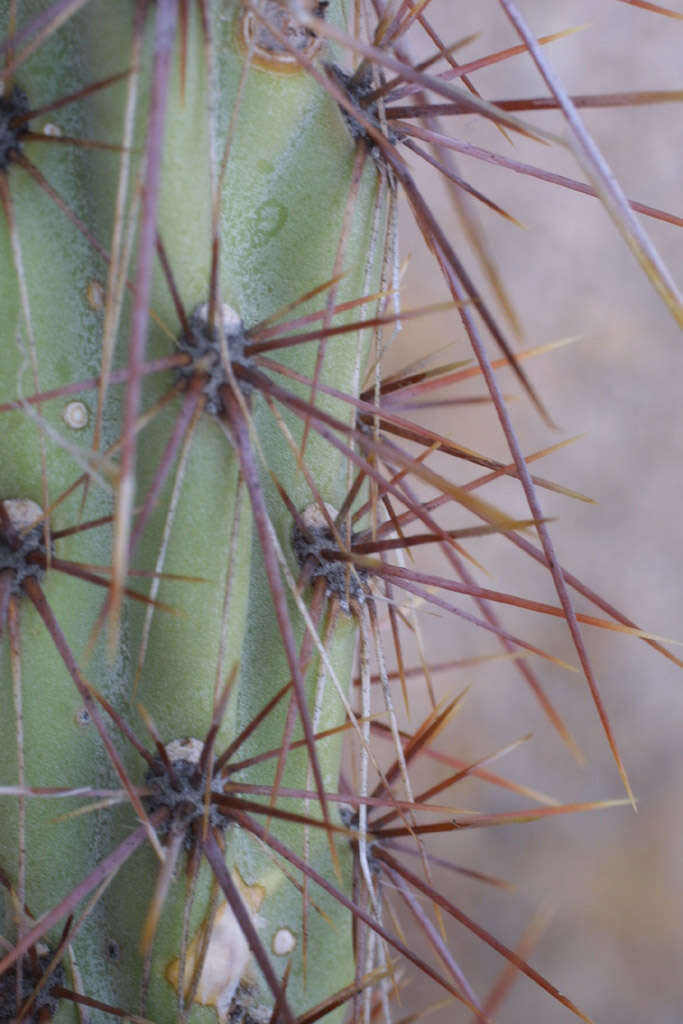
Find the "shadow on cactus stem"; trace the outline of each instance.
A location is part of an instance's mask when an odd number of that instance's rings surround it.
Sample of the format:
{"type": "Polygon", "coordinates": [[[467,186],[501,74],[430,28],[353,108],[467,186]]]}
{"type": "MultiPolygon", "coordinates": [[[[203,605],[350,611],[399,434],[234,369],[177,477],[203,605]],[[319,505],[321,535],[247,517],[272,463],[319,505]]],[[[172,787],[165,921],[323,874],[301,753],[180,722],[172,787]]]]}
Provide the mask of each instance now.
{"type": "Polygon", "coordinates": [[[3,634],[3,695],[2,830],[13,838],[0,856],[3,890],[0,1020],[85,1021],[86,1010],[132,1021],[298,1022],[396,1020],[405,964],[450,997],[449,1009],[488,1022],[519,973],[582,1020],[590,1019],[528,962],[534,927],[513,950],[457,906],[433,881],[437,865],[491,887],[505,882],[430,851],[429,836],[523,823],[635,801],[579,627],[586,625],[639,637],[680,666],[658,637],[640,628],[559,564],[538,492],[588,499],[529,469],[554,446],[524,456],[495,373],[506,365],[547,424],[551,419],[522,363],[548,346],[519,351],[450,240],[404,152],[433,166],[464,215],[488,285],[516,333],[513,305],[465,203],[476,201],[511,221],[516,219],[459,174],[452,154],[462,153],[601,198],[675,318],[682,318],[677,288],[632,211],[680,226],[680,217],[626,199],[578,118],[577,107],[680,100],[676,92],[568,98],[540,50],[564,33],[534,40],[513,3],[500,0],[522,43],[463,65],[429,22],[430,2],[361,4],[160,0],[115,6],[96,0],[38,0],[3,15],[4,97],[0,102],[0,191],[6,228],[3,261],[7,366],[0,408],[13,456],[0,471],[0,628],[3,634]],[[431,675],[468,667],[455,659],[438,666],[424,651],[420,620],[431,608],[468,622],[496,640],[496,657],[520,673],[563,743],[580,759],[579,746],[546,693],[537,664],[577,669],[504,626],[499,604],[565,620],[627,796],[564,804],[487,770],[528,736],[470,761],[440,754],[434,744],[466,698],[462,685],[439,703],[431,675]],[[474,146],[440,120],[465,114],[493,122],[504,146],[519,134],[541,143],[565,144],[518,115],[550,107],[563,111],[588,186],[474,146]],[[510,461],[473,450],[410,415],[428,404],[465,402],[452,389],[474,375],[483,379],[510,461]],[[396,220],[399,193],[406,200],[452,297],[450,302],[402,311],[396,220]],[[485,536],[501,536],[549,570],[557,604],[478,584],[483,566],[469,547],[485,536]],[[402,322],[447,312],[468,338],[475,362],[423,352],[383,380],[383,364],[402,322]],[[486,101],[471,82],[474,71],[528,51],[552,94],[549,100],[486,101]],[[478,994],[446,933],[448,917],[502,957],[507,967],[486,998],[478,994]],[[473,776],[541,805],[488,813],[433,802],[435,796],[473,776]],[[519,483],[527,512],[509,514],[478,492],[503,476],[519,483]],[[448,774],[416,792],[417,766],[440,755],[448,774]],[[419,64],[409,56],[409,37],[419,30],[431,40],[432,56],[419,64]],[[418,558],[427,544],[442,552],[444,571],[423,572],[418,558]],[[410,917],[419,940],[403,935],[395,901],[410,917]],[[575,612],[571,590],[595,605],[600,615],[575,612]],[[55,821],[49,807],[54,799],[79,802],[55,821]],[[105,126],[117,142],[90,140],[92,125],[105,126]],[[356,755],[351,770],[341,769],[344,737],[356,755]],[[415,642],[423,657],[407,665],[404,647],[415,642]],[[73,129],[40,122],[59,113],[73,129]],[[418,708],[418,726],[400,726],[418,708]],[[483,475],[459,482],[472,465],[483,475]]]}

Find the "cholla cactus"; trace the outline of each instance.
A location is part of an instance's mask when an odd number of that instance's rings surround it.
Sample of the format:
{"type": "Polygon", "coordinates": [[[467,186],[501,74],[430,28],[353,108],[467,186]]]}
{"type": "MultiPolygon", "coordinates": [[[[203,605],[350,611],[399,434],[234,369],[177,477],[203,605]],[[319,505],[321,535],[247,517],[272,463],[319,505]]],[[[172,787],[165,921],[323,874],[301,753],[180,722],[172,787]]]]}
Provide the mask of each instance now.
{"type": "MultiPolygon", "coordinates": [[[[0,105],[0,193],[4,214],[1,276],[3,461],[0,470],[0,627],[3,633],[0,761],[3,905],[0,1020],[284,1021],[392,1019],[403,959],[478,1020],[493,1012],[474,990],[446,944],[440,916],[452,915],[573,1013],[588,1019],[523,958],[465,915],[431,884],[429,834],[475,824],[433,801],[439,792],[482,767],[465,763],[420,794],[410,771],[448,721],[461,697],[437,704],[429,683],[429,658],[417,670],[404,664],[402,630],[419,635],[418,603],[429,604],[483,627],[526,679],[564,742],[575,744],[543,689],[534,665],[557,658],[506,629],[494,608],[500,602],[565,619],[626,790],[630,787],[582,640],[580,622],[639,634],[637,627],[559,567],[537,492],[567,490],[529,472],[483,343],[482,326],[543,416],[541,399],[405,161],[408,149],[434,163],[460,203],[487,198],[459,176],[451,151],[469,147],[439,121],[463,111],[492,120],[502,132],[559,141],[514,112],[484,100],[429,23],[429,3],[287,3],[283,0],[16,0],[2,10],[4,88],[0,105]],[[382,358],[401,322],[431,311],[399,307],[398,196],[405,196],[452,295],[445,308],[465,329],[511,452],[507,465],[411,420],[409,403],[457,382],[465,370],[456,363],[432,366],[422,351],[408,368],[382,379],[382,358]],[[467,539],[500,532],[549,568],[558,603],[546,604],[479,586],[467,564],[467,539]],[[518,480],[529,512],[513,516],[478,495],[478,486],[503,474],[518,480]],[[424,935],[419,946],[404,937],[383,904],[387,885],[396,892],[424,935]],[[431,459],[435,452],[485,469],[481,480],[465,486],[431,459]],[[441,576],[422,572],[411,556],[425,544],[441,546],[447,567],[441,576]],[[433,39],[435,59],[419,65],[409,57],[409,32],[419,26],[433,39]],[[417,726],[402,732],[399,709],[422,675],[417,726]],[[595,617],[573,612],[569,583],[598,605],[595,617]],[[358,753],[352,774],[340,771],[344,735],[358,753]],[[464,612],[453,593],[473,597],[479,610],[464,612]],[[375,741],[385,735],[394,745],[388,762],[375,741]]],[[[676,288],[511,2],[501,3],[566,115],[572,144],[598,193],[678,320],[683,316],[676,288]]],[[[550,812],[542,806],[517,815],[533,821],[550,812]]]]}

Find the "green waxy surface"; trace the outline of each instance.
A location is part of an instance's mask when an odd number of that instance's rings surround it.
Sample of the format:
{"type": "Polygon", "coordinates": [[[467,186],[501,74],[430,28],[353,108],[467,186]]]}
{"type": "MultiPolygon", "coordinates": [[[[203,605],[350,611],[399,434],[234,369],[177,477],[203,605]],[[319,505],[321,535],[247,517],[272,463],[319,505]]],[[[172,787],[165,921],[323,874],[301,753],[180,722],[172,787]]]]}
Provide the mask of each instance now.
{"type": "MultiPolygon", "coordinates": [[[[173,610],[155,610],[147,629],[147,607],[127,599],[119,648],[112,660],[102,639],[88,658],[86,649],[106,591],[51,569],[44,585],[50,605],[87,681],[105,695],[148,747],[152,745],[138,710],[138,701],[152,717],[163,741],[207,734],[214,698],[234,664],[239,676],[216,743],[220,751],[289,678],[261,558],[244,487],[237,489],[238,461],[220,424],[204,414],[195,426],[169,529],[163,572],[195,579],[161,580],[155,597],[173,610]],[[229,615],[223,611],[232,550],[229,615]]],[[[332,277],[356,150],[334,103],[309,76],[253,67],[246,80],[220,200],[220,297],[240,314],[247,328],[332,277]]],[[[0,233],[0,304],[3,310],[1,402],[42,390],[60,387],[99,373],[104,314],[93,299],[107,281],[108,263],[24,169],[12,166],[5,178],[17,227],[37,365],[37,383],[31,375],[27,329],[8,232],[0,233]]],[[[176,45],[168,100],[158,222],[178,293],[188,313],[207,299],[211,259],[211,109],[215,114],[215,151],[221,153],[240,84],[244,55],[237,41],[238,3],[210,4],[216,61],[210,81],[197,11],[191,9],[183,89],[176,45]]],[[[287,879],[259,845],[232,827],[227,834],[227,862],[253,899],[256,925],[268,951],[279,933],[291,932],[295,946],[287,996],[296,1013],[318,1003],[352,978],[350,915],[313,885],[304,919],[299,872],[287,879]]],[[[24,749],[28,785],[120,787],[75,687],[34,609],[22,598],[20,610],[24,749]]],[[[148,845],[133,855],[83,924],[73,948],[85,993],[139,1013],[142,966],[138,941],[160,867],[148,845]]],[[[43,500],[39,417],[43,420],[47,497],[52,501],[84,471],[92,442],[97,393],[90,390],[3,415],[3,459],[0,468],[0,497],[43,500]],[[76,432],[62,418],[73,397],[86,403],[89,425],[76,432]]],[[[35,916],[57,903],[136,823],[129,804],[55,822],[59,813],[84,801],[28,801],[26,902],[35,916]]],[[[16,77],[35,108],[128,67],[133,3],[93,0],[38,48],[16,77]]],[[[120,153],[27,141],[24,152],[98,241],[108,247],[112,236],[120,153]]],[[[288,545],[291,520],[261,464],[273,471],[299,510],[315,498],[261,395],[253,395],[251,408],[269,513],[294,577],[299,572],[288,545]]],[[[32,130],[54,125],[62,135],[118,143],[123,135],[127,79],[34,120],[32,130]]],[[[154,1021],[176,1020],[176,992],[163,975],[178,953],[186,880],[182,853],[156,941],[144,1014],[154,1021]]],[[[371,160],[366,162],[350,227],[337,302],[359,296],[365,284],[379,180],[371,160]]],[[[82,487],[55,509],[50,524],[57,529],[113,513],[115,461],[99,462],[82,508],[82,487]]],[[[180,393],[140,432],[137,449],[136,503],[144,501],[184,398],[180,393]]],[[[147,359],[171,355],[180,329],[171,294],[157,261],[153,276],[147,359]]],[[[306,448],[306,465],[323,499],[339,506],[350,480],[343,458],[312,430],[306,448]]],[[[329,341],[321,380],[354,395],[367,340],[349,334],[329,341]]],[[[336,884],[323,830],[273,821],[273,835],[336,884]]],[[[56,542],[57,557],[106,568],[111,558],[111,526],[105,525],[56,542]]],[[[142,170],[153,32],[153,10],[147,15],[127,212],[142,170]]],[[[175,479],[176,459],[133,561],[136,570],[155,571],[175,479]]],[[[349,685],[356,627],[342,616],[327,652],[340,679],[349,685]]],[[[16,720],[13,710],[0,718],[0,785],[17,781],[16,720]]],[[[240,759],[281,745],[286,700],[239,750],[240,759]]],[[[104,411],[101,451],[119,438],[124,385],[112,384],[104,411]]],[[[190,927],[191,940],[210,906],[211,874],[204,864],[198,877],[190,927]]],[[[317,745],[326,787],[336,792],[341,737],[317,745]]],[[[310,379],[314,371],[317,346],[309,343],[274,357],[310,379]]],[[[172,370],[146,378],[141,409],[149,410],[176,385],[172,370]]],[[[304,752],[289,754],[282,785],[303,789],[313,786],[304,752]]],[[[143,782],[144,762],[106,721],[133,782],[143,782]]],[[[125,366],[132,296],[124,297],[113,365],[125,366]]],[[[345,718],[329,678],[319,730],[336,726],[345,718]]],[[[0,649],[3,708],[14,708],[7,638],[0,649]]],[[[17,836],[17,801],[1,799],[1,834],[17,836]]],[[[352,406],[318,394],[317,405],[351,423],[352,406]]],[[[206,997],[211,1009],[195,1007],[189,1020],[213,1019],[226,1010],[220,998],[206,997]]],[[[248,782],[271,783],[275,760],[237,776],[248,782]]],[[[5,844],[0,867],[17,882],[17,843],[5,844]]],[[[253,1006],[266,1006],[271,996],[252,967],[253,1006]]],[[[349,891],[350,847],[337,841],[345,891],[349,891]]],[[[289,799],[280,805],[319,817],[317,802],[289,799]]],[[[297,445],[303,431],[299,418],[280,409],[297,445]]],[[[290,314],[296,316],[324,307],[325,292],[290,314]]],[[[22,22],[48,6],[35,0],[21,5],[22,22]]],[[[312,702],[318,672],[315,652],[306,679],[312,702]]],[[[310,389],[278,376],[277,382],[304,398],[310,389]]],[[[55,1021],[76,1021],[75,1007],[62,1004],[55,1021]]],[[[293,600],[289,602],[298,646],[304,635],[293,600]]],[[[128,584],[146,594],[150,580],[136,576],[128,584]]],[[[370,291],[378,285],[380,257],[375,253],[370,291]]],[[[14,931],[6,899],[2,933],[14,931]]],[[[272,954],[278,976],[288,957],[272,954]]],[[[127,278],[135,282],[136,255],[133,251],[127,278]]]]}

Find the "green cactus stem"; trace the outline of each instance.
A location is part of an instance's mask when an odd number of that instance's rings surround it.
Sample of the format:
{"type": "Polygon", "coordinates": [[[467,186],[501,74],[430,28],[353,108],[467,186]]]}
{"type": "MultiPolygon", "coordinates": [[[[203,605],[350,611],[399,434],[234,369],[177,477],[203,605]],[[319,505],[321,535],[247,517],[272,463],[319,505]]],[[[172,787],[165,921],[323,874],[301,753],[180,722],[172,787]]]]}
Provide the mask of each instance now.
{"type": "MultiPolygon", "coordinates": [[[[197,767],[213,720],[212,748],[218,755],[291,678],[281,633],[287,627],[294,655],[304,641],[303,623],[291,596],[278,624],[251,519],[268,517],[292,573],[299,571],[288,545],[293,517],[267,475],[271,468],[295,509],[320,499],[340,503],[349,484],[343,456],[309,430],[303,475],[294,450],[306,430],[300,418],[285,410],[280,427],[257,386],[240,385],[239,400],[220,401],[233,373],[223,368],[222,310],[240,326],[244,343],[263,320],[336,277],[335,298],[325,320],[332,327],[354,318],[332,308],[377,289],[382,264],[388,191],[371,159],[359,156],[334,100],[237,4],[192,5],[177,35],[177,5],[91,2],[66,22],[17,70],[17,82],[2,108],[3,189],[11,216],[3,247],[4,401],[54,388],[65,397],[17,408],[8,421],[9,458],[3,461],[0,498],[25,497],[46,507],[86,470],[87,481],[45,518],[54,541],[54,561],[40,585],[56,624],[50,631],[26,597],[14,554],[5,559],[20,617],[23,779],[35,785],[100,788],[120,784],[90,721],[93,713],[114,739],[124,780],[156,790],[161,776],[189,779],[176,802],[152,793],[140,799],[148,816],[167,820],[164,906],[152,909],[162,867],[151,845],[133,854],[86,917],[71,946],[83,992],[91,999],[157,1020],[226,1018],[235,995],[257,1020],[272,1012],[273,994],[207,861],[198,866],[207,773],[197,767]],[[112,525],[60,534],[77,523],[112,516],[115,542],[123,536],[138,590],[149,592],[152,604],[124,597],[114,660],[106,642],[107,591],[58,571],[62,563],[110,565],[112,525]],[[80,96],[51,116],[63,137],[99,140],[111,148],[47,145],[32,136],[48,129],[40,113],[30,119],[31,139],[14,123],[21,114],[78,91],[80,96]],[[85,709],[72,673],[107,701],[157,758],[157,775],[100,709],[85,709]],[[67,387],[100,372],[109,382],[68,405],[67,387]],[[55,650],[54,629],[60,628],[73,661],[71,674],[55,650]],[[120,499],[127,471],[135,472],[132,507],[120,499]],[[177,367],[142,375],[138,365],[173,360],[177,367]],[[220,694],[232,669],[232,692],[216,717],[220,694]],[[147,725],[170,753],[159,762],[147,725]],[[222,171],[216,154],[228,138],[230,157],[222,171]],[[158,259],[149,266],[148,221],[158,259]],[[138,350],[141,317],[151,323],[138,350]],[[150,412],[139,433],[127,425],[150,412]],[[61,202],[38,186],[43,177],[61,202]],[[26,379],[27,352],[36,368],[26,379]],[[202,356],[188,354],[202,338],[202,356]],[[249,47],[258,52],[247,69],[249,47]]],[[[352,982],[351,913],[327,894],[302,896],[301,883],[219,808],[224,860],[277,977],[288,964],[287,1013],[298,1014],[352,982]]],[[[57,903],[133,828],[135,811],[127,804],[53,822],[53,807],[31,804],[26,813],[22,895],[36,917],[57,903]]],[[[316,797],[283,803],[311,817],[313,825],[274,820],[272,832],[329,879],[350,892],[350,851],[336,810],[323,809],[342,839],[315,825],[322,812],[316,797]]],[[[330,338],[323,363],[312,343],[281,353],[286,369],[357,395],[370,332],[330,338]]],[[[331,664],[348,687],[356,629],[343,615],[325,639],[331,664]]],[[[296,730],[279,785],[301,791],[312,787],[311,759],[296,730]]],[[[238,756],[280,747],[288,699],[267,716],[238,756]]],[[[315,744],[318,788],[336,789],[342,734],[315,744]]],[[[15,714],[3,717],[3,780],[18,779],[15,714]]],[[[296,698],[312,704],[322,672],[314,646],[296,698]]],[[[335,695],[315,721],[316,731],[336,730],[345,720],[344,703],[335,695]]],[[[253,785],[272,783],[275,760],[237,775],[253,785]]],[[[18,834],[17,808],[2,802],[2,834],[18,834]]],[[[318,394],[316,404],[351,422],[350,406],[318,394]]],[[[2,869],[17,888],[17,845],[4,851],[2,869]]],[[[10,654],[3,646],[4,705],[12,702],[10,654]]],[[[76,1006],[62,999],[54,1021],[75,1020],[76,1006]]],[[[51,7],[33,2],[20,12],[26,21],[51,7]]],[[[319,41],[307,31],[297,43],[314,55],[319,41]]],[[[321,307],[312,297],[295,311],[301,317],[321,307]]],[[[294,393],[307,397],[311,385],[291,384],[294,393]]]]}

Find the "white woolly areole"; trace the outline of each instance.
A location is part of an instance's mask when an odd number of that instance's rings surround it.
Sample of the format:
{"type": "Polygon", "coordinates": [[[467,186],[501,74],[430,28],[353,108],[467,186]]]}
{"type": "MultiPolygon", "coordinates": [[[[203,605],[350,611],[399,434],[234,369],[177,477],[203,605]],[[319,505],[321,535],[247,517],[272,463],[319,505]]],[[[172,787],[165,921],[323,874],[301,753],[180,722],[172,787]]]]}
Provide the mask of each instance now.
{"type": "Polygon", "coordinates": [[[6,513],[13,527],[20,531],[24,530],[43,518],[43,508],[35,502],[29,499],[3,499],[3,505],[6,513]]]}
{"type": "MultiPolygon", "coordinates": [[[[319,505],[315,501],[307,506],[301,513],[301,520],[304,526],[314,531],[322,528],[329,529],[328,522],[319,505]]],[[[324,505],[330,520],[334,523],[338,513],[336,508],[326,501],[324,505]]]]}
{"type": "MultiPolygon", "coordinates": [[[[243,327],[242,319],[234,308],[223,302],[220,308],[220,325],[222,325],[223,332],[228,335],[241,331],[243,327]]],[[[195,311],[195,315],[208,324],[209,310],[209,303],[201,303],[195,311]]]]}
{"type": "Polygon", "coordinates": [[[201,740],[194,738],[186,738],[181,740],[174,740],[165,745],[165,749],[171,763],[178,761],[184,761],[194,764],[198,764],[201,756],[204,744],[201,740]]]}

